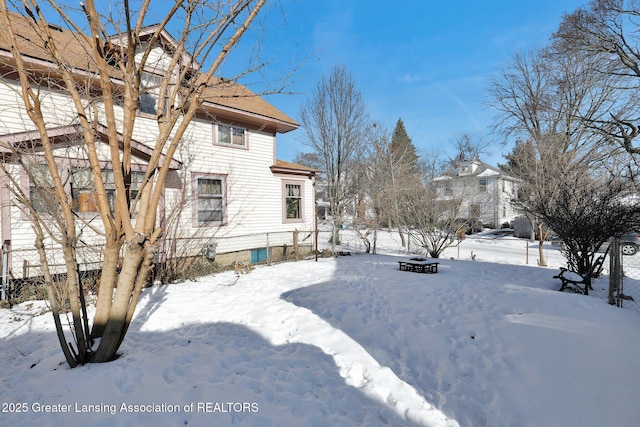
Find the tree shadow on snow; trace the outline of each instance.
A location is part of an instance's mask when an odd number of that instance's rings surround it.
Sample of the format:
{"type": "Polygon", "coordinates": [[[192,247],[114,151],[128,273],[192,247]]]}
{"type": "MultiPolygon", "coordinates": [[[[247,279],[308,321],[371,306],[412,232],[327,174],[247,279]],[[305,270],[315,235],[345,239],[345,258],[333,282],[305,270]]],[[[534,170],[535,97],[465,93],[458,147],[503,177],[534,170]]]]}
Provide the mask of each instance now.
{"type": "Polygon", "coordinates": [[[24,402],[29,410],[25,413],[0,413],[0,425],[35,425],[48,426],[87,423],[93,426],[136,425],[174,426],[179,425],[219,425],[263,426],[294,425],[340,425],[345,426],[378,425],[405,426],[409,423],[397,415],[385,404],[371,400],[357,389],[346,384],[332,358],[316,347],[304,344],[290,344],[274,346],[245,326],[227,323],[186,325],[178,329],[154,332],[130,331],[123,345],[120,358],[114,362],[86,365],[72,370],[65,365],[54,333],[29,333],[3,340],[0,355],[5,362],[0,369],[0,389],[4,402],[24,402]],[[71,409],[71,413],[38,412],[33,410],[33,404],[60,405],[71,409]],[[127,412],[122,410],[122,403],[134,405],[158,405],[154,411],[127,412]],[[102,409],[97,413],[76,413],[76,403],[81,410],[85,404],[102,409]]]}

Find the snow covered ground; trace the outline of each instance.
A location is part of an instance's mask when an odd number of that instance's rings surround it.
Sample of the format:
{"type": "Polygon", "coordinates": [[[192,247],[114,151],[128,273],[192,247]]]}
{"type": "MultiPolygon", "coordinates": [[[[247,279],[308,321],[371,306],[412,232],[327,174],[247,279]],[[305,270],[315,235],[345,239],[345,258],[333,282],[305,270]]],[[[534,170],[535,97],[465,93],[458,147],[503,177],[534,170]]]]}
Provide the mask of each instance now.
{"type": "MultiPolygon", "coordinates": [[[[640,426],[640,313],[610,306],[606,302],[606,276],[597,280],[593,297],[557,292],[560,282],[552,277],[565,262],[554,248],[545,250],[549,268],[536,267],[537,247],[529,242],[529,265],[526,265],[527,241],[502,238],[468,238],[458,247],[447,250],[435,275],[399,271],[397,261],[407,256],[400,253],[397,235],[381,236],[378,256],[361,254],[260,267],[239,277],[229,272],[178,285],[158,286],[145,290],[118,361],[69,369],[59,349],[50,313],[43,313],[43,303],[27,303],[0,311],[0,426],[64,426],[68,425],[115,426],[384,426],[640,426]]],[[[358,242],[346,236],[347,248],[357,249],[358,242]]]]}

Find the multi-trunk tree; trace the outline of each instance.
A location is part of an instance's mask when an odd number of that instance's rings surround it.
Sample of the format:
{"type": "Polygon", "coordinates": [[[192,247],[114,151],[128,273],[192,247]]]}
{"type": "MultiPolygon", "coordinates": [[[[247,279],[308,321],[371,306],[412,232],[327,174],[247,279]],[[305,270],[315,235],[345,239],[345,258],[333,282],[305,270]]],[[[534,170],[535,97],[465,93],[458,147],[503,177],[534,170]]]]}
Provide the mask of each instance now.
{"type": "Polygon", "coordinates": [[[222,63],[265,6],[266,0],[222,2],[191,0],[169,2],[125,1],[104,10],[93,0],[81,3],[81,11],[63,7],[63,2],[26,0],[13,4],[3,0],[0,4],[0,42],[9,55],[2,57],[2,68],[8,70],[2,82],[11,81],[24,106],[24,119],[39,141],[37,145],[13,144],[3,147],[14,154],[14,161],[25,167],[42,202],[48,204],[46,217],[16,181],[12,187],[32,220],[60,343],[70,366],[113,360],[124,338],[153,263],[161,230],[156,215],[172,159],[191,123],[205,99],[206,92],[217,85],[228,86],[229,82],[215,77],[222,63]],[[55,154],[60,145],[51,131],[52,125],[73,127],[75,134],[64,146],[77,148],[85,158],[87,179],[92,182],[100,225],[83,224],[75,213],[66,178],[55,154]],[[78,269],[78,230],[84,226],[98,228],[105,238],[95,314],[90,326],[78,269]],[[60,307],[53,291],[54,278],[49,267],[51,255],[43,243],[47,237],[61,246],[65,267],[64,291],[72,318],[73,345],[66,337],[60,319],[60,307]],[[140,108],[155,118],[154,138],[143,173],[135,173],[131,160],[137,148],[132,138],[140,108]],[[108,157],[114,191],[107,191],[101,153],[108,157]],[[44,160],[45,171],[41,174],[28,163],[35,155],[44,160]],[[170,56],[158,57],[156,48],[160,45],[172,52],[170,56]],[[150,80],[148,71],[161,67],[164,73],[150,80]],[[70,45],[81,55],[68,55],[70,45]]]}

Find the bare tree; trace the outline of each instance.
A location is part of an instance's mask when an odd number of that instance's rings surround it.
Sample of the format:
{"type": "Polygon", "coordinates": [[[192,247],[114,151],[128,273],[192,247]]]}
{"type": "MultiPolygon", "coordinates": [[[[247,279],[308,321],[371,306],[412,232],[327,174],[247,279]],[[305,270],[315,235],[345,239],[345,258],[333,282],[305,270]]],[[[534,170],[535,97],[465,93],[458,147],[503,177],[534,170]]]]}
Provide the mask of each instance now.
{"type": "Polygon", "coordinates": [[[640,35],[638,31],[640,20],[640,3],[636,0],[593,0],[585,7],[565,16],[554,36],[554,48],[562,54],[580,55],[584,58],[591,58],[589,64],[603,79],[601,86],[612,92],[605,102],[598,105],[598,115],[580,115],[586,126],[595,132],[607,142],[614,142],[628,152],[635,155],[640,154],[640,148],[634,143],[640,132],[640,105],[637,94],[640,83],[640,35]]]}
{"type": "Polygon", "coordinates": [[[343,66],[335,66],[329,76],[323,76],[310,98],[300,111],[301,123],[305,130],[307,138],[306,142],[322,160],[322,168],[326,181],[326,195],[333,221],[332,244],[339,244],[339,228],[348,214],[354,214],[353,209],[358,192],[357,187],[357,168],[358,158],[362,151],[369,124],[364,102],[353,78],[343,66]]]}
{"type": "MultiPolygon", "coordinates": [[[[0,44],[11,53],[1,63],[12,70],[8,77],[17,81],[16,89],[39,140],[37,150],[48,170],[46,182],[38,188],[46,188],[55,206],[55,223],[43,218],[24,193],[20,198],[33,219],[41,261],[49,288],[53,280],[47,268],[48,256],[42,242],[47,234],[61,245],[66,269],[66,283],[73,322],[75,348],[67,342],[58,320],[56,324],[61,345],[70,366],[92,362],[105,362],[113,359],[124,338],[152,264],[161,232],[156,216],[172,158],[210,91],[216,89],[232,96],[233,82],[214,77],[221,64],[253,22],[267,0],[244,0],[232,2],[177,1],[165,5],[161,21],[152,27],[147,23],[152,5],[152,1],[125,2],[103,14],[94,0],[82,3],[84,26],[58,2],[48,0],[46,14],[40,1],[26,0],[12,5],[5,1],[0,2],[0,44]],[[74,143],[81,147],[87,160],[87,170],[95,186],[95,202],[106,241],[95,316],[90,330],[78,275],[77,220],[61,169],[56,160],[55,151],[59,145],[50,132],[51,123],[56,120],[55,111],[72,110],[66,119],[75,130],[74,143]],[[136,148],[132,138],[138,111],[149,99],[153,105],[146,111],[154,117],[157,127],[149,159],[136,191],[132,192],[132,156],[136,148]],[[99,155],[101,139],[107,143],[115,192],[108,194],[99,155]],[[165,42],[168,33],[178,34],[171,41],[172,56],[157,58],[154,49],[165,42]],[[51,105],[56,93],[64,93],[70,105],[51,105]],[[152,81],[147,73],[161,67],[164,72],[152,81]],[[71,45],[80,55],[70,57],[67,53],[71,45]],[[101,337],[99,345],[93,350],[93,341],[101,337]],[[126,254],[118,266],[121,250],[126,254]]],[[[22,155],[24,146],[13,144],[10,149],[22,155]]],[[[54,318],[58,319],[58,313],[51,296],[54,318]]]]}
{"type": "Polygon", "coordinates": [[[463,179],[457,179],[454,186],[450,163],[445,159],[440,158],[437,152],[422,157],[421,174],[422,178],[413,192],[412,201],[406,205],[406,211],[404,215],[410,225],[413,239],[430,257],[439,258],[445,249],[458,243],[464,234],[463,224],[458,222],[464,200],[469,196],[470,190],[469,183],[463,179]]]}
{"type": "Polygon", "coordinates": [[[387,168],[390,139],[388,130],[377,123],[373,123],[367,136],[367,143],[357,164],[359,172],[358,185],[358,210],[352,225],[354,230],[365,246],[367,253],[376,252],[377,232],[388,218],[384,208],[388,200],[385,191],[388,179],[387,168]]]}
{"type": "MultiPolygon", "coordinates": [[[[584,124],[583,117],[595,118],[602,114],[600,107],[606,104],[612,95],[610,82],[615,78],[598,73],[596,60],[581,53],[561,52],[552,47],[528,56],[517,55],[509,68],[505,69],[492,86],[491,93],[500,114],[497,127],[504,135],[521,139],[510,157],[510,170],[525,183],[514,202],[567,241],[574,242],[566,246],[571,267],[583,274],[589,270],[593,261],[593,254],[604,240],[628,226],[632,218],[631,212],[618,204],[625,188],[618,185],[619,177],[611,166],[611,151],[600,136],[590,131],[584,124]],[[587,221],[582,215],[587,212],[593,216],[587,221]],[[589,224],[589,228],[580,228],[582,224],[589,224]]],[[[541,226],[539,234],[541,249],[544,234],[541,226]]],[[[542,249],[540,261],[544,266],[542,249]]]]}
{"type": "Polygon", "coordinates": [[[487,145],[471,138],[468,134],[464,134],[455,141],[456,155],[452,160],[453,164],[464,161],[478,160],[485,151],[487,145]]]}

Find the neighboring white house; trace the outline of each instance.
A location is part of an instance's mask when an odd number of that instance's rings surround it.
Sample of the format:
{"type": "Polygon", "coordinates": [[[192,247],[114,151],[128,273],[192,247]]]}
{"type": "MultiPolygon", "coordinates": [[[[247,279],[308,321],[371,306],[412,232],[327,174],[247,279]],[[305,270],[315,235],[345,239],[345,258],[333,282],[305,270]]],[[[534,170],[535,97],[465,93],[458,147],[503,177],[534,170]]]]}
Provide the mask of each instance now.
{"type": "MultiPolygon", "coordinates": [[[[298,123],[241,85],[220,80],[221,84],[208,89],[207,98],[197,118],[193,120],[175,158],[161,160],[171,162],[171,170],[166,183],[158,221],[166,232],[163,254],[172,253],[196,255],[208,248],[216,248],[218,254],[246,252],[247,261],[262,261],[266,255],[265,248],[288,247],[294,232],[311,247],[311,236],[315,228],[314,169],[276,159],[276,135],[298,129],[298,123]]],[[[39,136],[27,115],[20,95],[20,84],[11,72],[12,57],[8,47],[0,41],[0,158],[9,172],[9,177],[0,171],[0,239],[10,245],[12,255],[34,247],[34,234],[29,216],[9,189],[10,185],[19,185],[23,193],[29,195],[35,208],[46,214],[46,204],[40,203],[27,176],[11,153],[16,144],[29,144],[35,148],[33,158],[37,167],[39,136]]],[[[70,98],[64,91],[42,86],[38,90],[50,101],[45,105],[49,136],[57,147],[56,155],[79,221],[78,239],[87,247],[99,245],[102,241],[96,205],[87,169],[86,156],[75,142],[81,139],[70,98]]],[[[134,192],[137,173],[143,175],[158,129],[153,113],[158,101],[151,89],[140,97],[138,116],[132,133],[134,150],[132,185],[134,192]]],[[[84,51],[72,34],[63,29],[58,29],[54,36],[66,47],[63,53],[78,70],[89,61],[82,57],[84,51]]],[[[156,66],[145,76],[150,82],[163,72],[162,65],[170,57],[173,40],[166,32],[162,41],[155,46],[156,66]]],[[[21,256],[9,261],[13,276],[20,277],[23,262],[38,264],[36,252],[26,258],[21,256]]],[[[102,151],[103,175],[108,186],[110,172],[108,147],[105,143],[102,151]]],[[[31,52],[33,63],[45,69],[49,66],[35,49],[31,52]]],[[[101,122],[96,125],[97,138],[106,133],[106,124],[101,122]]],[[[55,243],[50,239],[46,244],[55,249],[55,243]]],[[[149,36],[156,30],[149,27],[149,36]]],[[[29,32],[26,25],[21,31],[29,32]]],[[[85,257],[91,258],[90,250],[85,257]]]]}
{"type": "Polygon", "coordinates": [[[437,197],[439,201],[448,201],[455,200],[460,202],[456,216],[460,218],[480,220],[485,227],[500,228],[503,224],[512,222],[515,217],[519,215],[519,211],[512,206],[511,202],[515,197],[520,180],[508,175],[496,168],[478,160],[458,162],[445,174],[434,179],[437,184],[437,197]]]}

